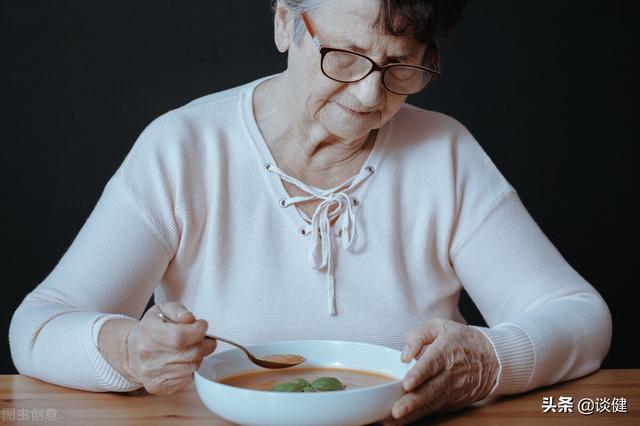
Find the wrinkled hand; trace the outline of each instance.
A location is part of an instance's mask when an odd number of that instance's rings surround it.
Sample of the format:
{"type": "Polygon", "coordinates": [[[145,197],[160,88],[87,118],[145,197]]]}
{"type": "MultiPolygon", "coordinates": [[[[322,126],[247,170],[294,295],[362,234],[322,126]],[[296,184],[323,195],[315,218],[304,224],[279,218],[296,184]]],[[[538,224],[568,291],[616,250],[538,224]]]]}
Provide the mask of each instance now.
{"type": "Polygon", "coordinates": [[[150,308],[136,325],[128,334],[126,339],[127,355],[127,370],[133,381],[142,384],[148,393],[167,395],[176,392],[190,383],[193,379],[193,373],[200,365],[203,358],[213,352],[216,347],[216,340],[203,338],[209,325],[202,319],[196,320],[193,314],[178,302],[167,302],[159,306],[163,313],[182,324],[165,323],[158,316],[159,310],[157,305],[150,308]]]}
{"type": "Polygon", "coordinates": [[[406,337],[406,345],[403,350],[402,361],[409,362],[412,358],[416,358],[416,363],[403,379],[403,386],[406,393],[396,401],[392,409],[392,417],[385,420],[384,425],[403,425],[433,413],[456,411],[486,397],[492,389],[496,382],[499,364],[491,343],[486,336],[474,328],[450,320],[436,319],[427,322],[411,330],[406,337]]]}

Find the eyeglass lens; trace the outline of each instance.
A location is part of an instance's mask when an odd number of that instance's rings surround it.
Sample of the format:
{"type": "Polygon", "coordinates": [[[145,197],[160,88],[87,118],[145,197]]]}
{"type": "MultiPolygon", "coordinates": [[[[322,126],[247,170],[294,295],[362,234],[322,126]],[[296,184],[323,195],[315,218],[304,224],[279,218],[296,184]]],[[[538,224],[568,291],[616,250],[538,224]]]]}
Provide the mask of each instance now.
{"type": "MultiPolygon", "coordinates": [[[[347,52],[337,51],[330,51],[325,54],[322,64],[322,71],[330,78],[345,82],[354,82],[360,80],[369,73],[373,66],[371,62],[365,58],[361,56],[347,52]]],[[[397,93],[406,94],[416,93],[423,89],[432,79],[432,74],[427,71],[401,65],[394,65],[384,71],[384,85],[390,90],[397,93]]]]}

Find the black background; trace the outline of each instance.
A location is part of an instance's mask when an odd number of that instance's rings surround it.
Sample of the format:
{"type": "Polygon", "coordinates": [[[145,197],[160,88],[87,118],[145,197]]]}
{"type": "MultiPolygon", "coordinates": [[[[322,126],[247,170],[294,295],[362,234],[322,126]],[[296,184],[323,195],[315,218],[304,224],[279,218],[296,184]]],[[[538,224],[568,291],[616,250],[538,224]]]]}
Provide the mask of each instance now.
{"type": "MultiPolygon", "coordinates": [[[[94,207],[104,187],[144,127],[157,116],[202,95],[229,88],[284,69],[286,57],[275,50],[269,1],[184,1],[152,0],[87,2],[79,1],[15,1],[0,2],[2,182],[2,237],[3,305],[0,314],[0,329],[7,337],[10,318],[24,296],[46,277],[60,259],[94,207]]],[[[447,113],[466,125],[519,193],[533,217],[574,268],[599,290],[611,308],[614,320],[614,340],[604,368],[639,368],[637,320],[638,282],[632,268],[637,253],[637,214],[630,201],[638,195],[632,188],[636,134],[637,67],[633,67],[638,52],[637,7],[630,1],[471,1],[467,6],[464,19],[443,54],[444,77],[427,91],[409,99],[410,103],[447,113]]],[[[15,373],[7,342],[0,347],[0,373],[15,373]]],[[[483,323],[467,296],[461,300],[463,313],[471,323],[483,323]]]]}

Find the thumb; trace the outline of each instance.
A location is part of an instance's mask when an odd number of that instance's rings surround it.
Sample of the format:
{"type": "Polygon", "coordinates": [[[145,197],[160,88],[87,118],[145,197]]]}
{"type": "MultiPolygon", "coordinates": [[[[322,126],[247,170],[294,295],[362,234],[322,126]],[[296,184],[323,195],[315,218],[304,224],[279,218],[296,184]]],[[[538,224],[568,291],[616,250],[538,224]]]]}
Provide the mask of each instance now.
{"type": "Polygon", "coordinates": [[[442,327],[439,320],[430,320],[410,330],[405,337],[405,343],[402,349],[401,361],[406,363],[412,360],[410,359],[418,358],[425,347],[433,342],[441,332],[442,327]]]}
{"type": "Polygon", "coordinates": [[[175,301],[166,302],[158,306],[163,313],[173,320],[182,323],[192,323],[195,321],[195,317],[184,305],[179,302],[175,301]]]}

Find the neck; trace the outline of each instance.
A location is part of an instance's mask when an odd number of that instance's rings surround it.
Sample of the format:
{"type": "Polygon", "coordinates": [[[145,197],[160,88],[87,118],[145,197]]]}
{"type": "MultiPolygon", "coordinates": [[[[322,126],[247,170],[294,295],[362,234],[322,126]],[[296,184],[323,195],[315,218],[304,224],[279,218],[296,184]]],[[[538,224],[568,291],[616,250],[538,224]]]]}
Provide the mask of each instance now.
{"type": "Polygon", "coordinates": [[[329,133],[319,121],[309,118],[305,113],[305,109],[297,106],[295,95],[286,80],[287,76],[286,71],[281,75],[261,83],[256,89],[254,100],[254,108],[259,127],[277,163],[284,171],[312,184],[311,181],[339,180],[357,173],[362,163],[367,157],[375,140],[376,130],[355,139],[345,139],[329,133]]]}

